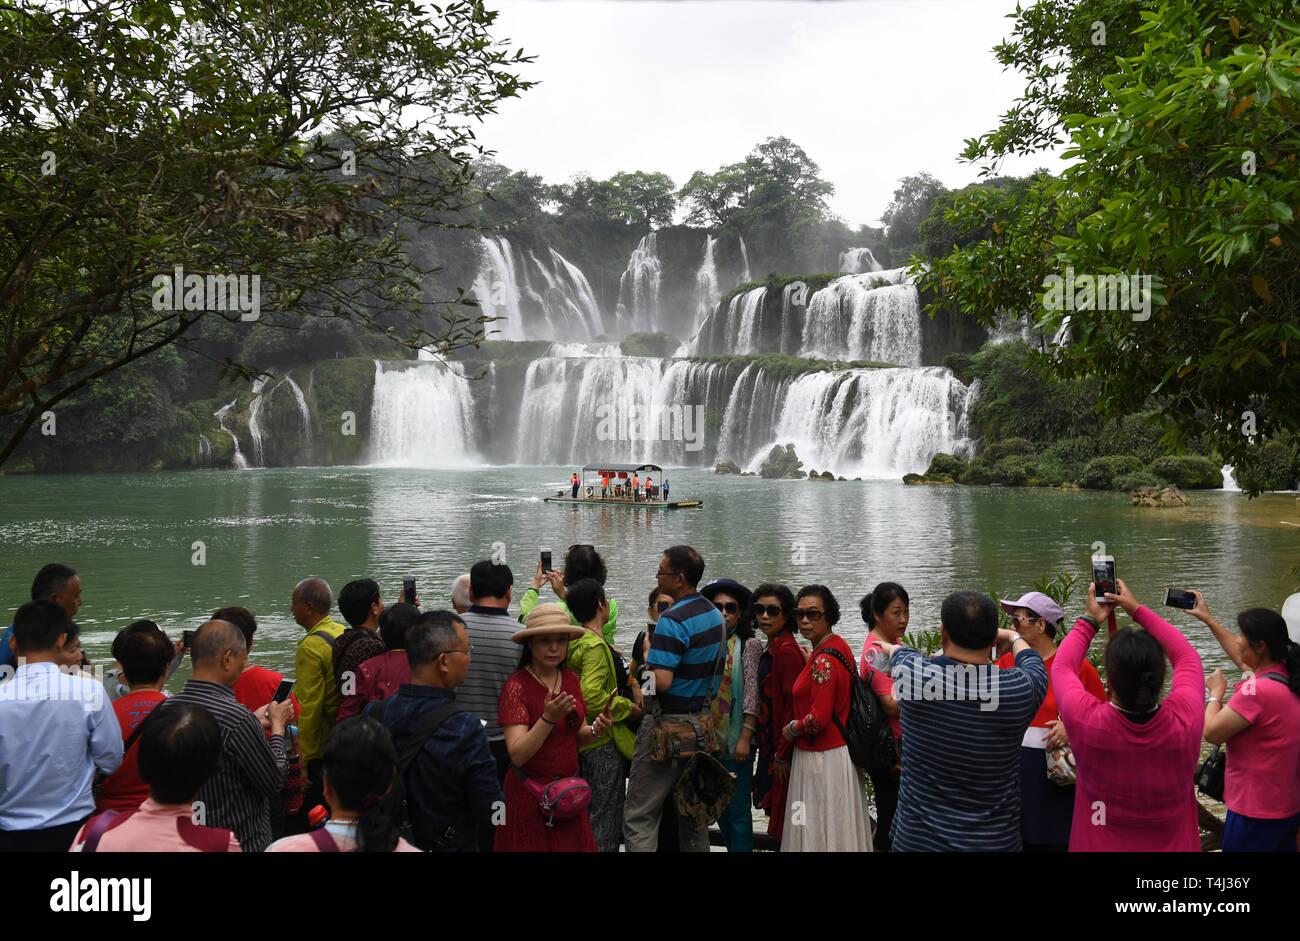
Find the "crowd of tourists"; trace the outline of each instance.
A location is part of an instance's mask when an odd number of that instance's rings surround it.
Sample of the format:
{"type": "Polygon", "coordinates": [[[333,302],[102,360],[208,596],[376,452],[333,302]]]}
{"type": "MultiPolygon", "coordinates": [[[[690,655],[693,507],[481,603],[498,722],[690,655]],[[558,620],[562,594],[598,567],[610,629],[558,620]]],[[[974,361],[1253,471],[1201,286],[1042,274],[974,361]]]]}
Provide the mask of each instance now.
{"type": "Polygon", "coordinates": [[[755,808],[767,817],[768,844],[786,851],[1199,851],[1201,843],[1194,779],[1211,780],[1219,751],[1202,763],[1202,743],[1226,744],[1224,851],[1296,851],[1300,822],[1300,652],[1280,614],[1260,607],[1240,612],[1235,634],[1216,620],[1199,592],[1192,610],[1243,674],[1230,696],[1222,670],[1204,676],[1200,656],[1182,632],[1141,602],[1122,581],[1100,598],[1090,584],[1083,613],[1068,627],[1062,606],[1040,591],[1001,603],[1012,627],[1003,629],[997,603],[978,591],[953,591],[938,610],[940,651],[928,656],[907,643],[910,596],[897,582],[878,583],[858,604],[869,633],[857,656],[837,629],[845,612],[830,588],[704,579],[705,561],[689,545],[666,548],[647,596],[646,627],[626,651],[617,647],[619,604],[605,592],[606,565],[594,545],[574,545],[556,571],[537,567],[522,594],[508,565],[481,560],[451,586],[451,609],[421,610],[418,597],[386,605],[373,579],[349,581],[335,597],[324,579],[309,577],[293,586],[289,609],[300,628],[292,679],[248,661],[259,628],[255,613],[241,606],[220,607],[196,632],[174,641],[149,619],[127,625],[112,642],[113,668],[96,677],[79,641],[80,575],[62,564],[43,567],[0,644],[0,851],[408,852],[705,851],[712,822],[729,852],[753,850],[755,808]],[[1105,625],[1104,680],[1085,656],[1105,625]],[[174,695],[163,688],[188,654],[193,674],[174,695]],[[1116,608],[1136,624],[1117,627],[1116,608]]]}

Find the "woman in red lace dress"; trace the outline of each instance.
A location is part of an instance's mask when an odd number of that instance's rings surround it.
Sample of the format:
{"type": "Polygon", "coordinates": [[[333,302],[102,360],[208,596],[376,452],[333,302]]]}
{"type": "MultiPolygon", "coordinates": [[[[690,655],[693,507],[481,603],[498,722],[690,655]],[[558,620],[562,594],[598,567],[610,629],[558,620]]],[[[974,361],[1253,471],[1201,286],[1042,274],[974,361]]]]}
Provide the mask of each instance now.
{"type": "Polygon", "coordinates": [[[607,712],[599,713],[591,723],[584,721],[587,711],[577,675],[564,667],[570,639],[581,635],[584,629],[571,625],[568,613],[558,604],[542,604],[533,609],[525,620],[525,629],[512,636],[515,642],[524,645],[519,668],[507,681],[500,696],[498,722],[502,727],[513,767],[505,778],[506,820],[496,831],[494,849],[498,852],[597,852],[597,848],[586,811],[570,819],[554,819],[549,827],[535,798],[519,775],[542,782],[579,775],[578,747],[595,741],[607,731],[612,722],[607,712]]]}

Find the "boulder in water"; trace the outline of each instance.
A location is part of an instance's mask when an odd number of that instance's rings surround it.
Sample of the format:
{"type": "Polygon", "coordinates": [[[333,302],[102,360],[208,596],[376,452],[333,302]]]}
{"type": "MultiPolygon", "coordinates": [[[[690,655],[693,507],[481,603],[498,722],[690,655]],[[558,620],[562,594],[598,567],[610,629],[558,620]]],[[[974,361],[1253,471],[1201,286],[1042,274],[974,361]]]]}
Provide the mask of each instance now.
{"type": "Polygon", "coordinates": [[[1132,505],[1142,507],[1180,507],[1189,505],[1190,501],[1175,487],[1162,488],[1149,486],[1142,486],[1132,491],[1132,505]]]}
{"type": "Polygon", "coordinates": [[[730,474],[737,475],[741,474],[740,469],[736,463],[727,461],[729,462],[720,462],[715,465],[714,474],[730,474]]]}

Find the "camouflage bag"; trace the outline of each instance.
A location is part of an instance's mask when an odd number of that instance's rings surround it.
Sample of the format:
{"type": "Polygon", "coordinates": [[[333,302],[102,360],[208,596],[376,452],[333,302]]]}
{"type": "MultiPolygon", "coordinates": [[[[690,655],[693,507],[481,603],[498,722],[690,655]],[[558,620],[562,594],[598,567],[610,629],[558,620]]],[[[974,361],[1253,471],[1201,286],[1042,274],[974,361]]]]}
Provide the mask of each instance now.
{"type": "Polygon", "coordinates": [[[690,757],[674,789],[674,794],[678,812],[701,827],[708,827],[718,819],[731,803],[737,788],[737,776],[728,770],[708,752],[698,751],[690,757]]]}

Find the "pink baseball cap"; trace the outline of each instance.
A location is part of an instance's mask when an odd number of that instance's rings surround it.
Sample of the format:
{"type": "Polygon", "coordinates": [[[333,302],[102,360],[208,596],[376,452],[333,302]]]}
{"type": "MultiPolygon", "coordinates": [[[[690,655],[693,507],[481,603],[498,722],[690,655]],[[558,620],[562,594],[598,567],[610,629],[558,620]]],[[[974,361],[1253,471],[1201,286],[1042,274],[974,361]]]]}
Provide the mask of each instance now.
{"type": "Polygon", "coordinates": [[[1002,601],[1000,606],[1009,614],[1013,613],[1015,608],[1025,608],[1045,619],[1054,626],[1059,626],[1064,617],[1064,613],[1061,607],[1046,594],[1039,592],[1029,592],[1014,602],[1002,601]]]}

